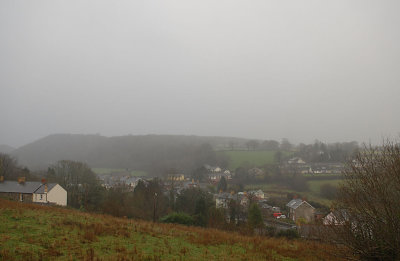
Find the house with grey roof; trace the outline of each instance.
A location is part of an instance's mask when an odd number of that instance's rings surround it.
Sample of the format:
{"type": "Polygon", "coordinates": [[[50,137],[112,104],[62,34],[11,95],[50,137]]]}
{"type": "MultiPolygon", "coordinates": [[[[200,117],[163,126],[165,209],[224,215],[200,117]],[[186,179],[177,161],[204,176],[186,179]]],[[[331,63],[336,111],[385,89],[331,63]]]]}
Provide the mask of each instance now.
{"type": "Polygon", "coordinates": [[[47,204],[54,204],[63,206],[67,206],[67,191],[58,184],[54,183],[39,182],[27,181],[23,178],[19,178],[19,181],[5,181],[0,178],[0,197],[12,200],[24,202],[29,202],[47,204]]]}
{"type": "Polygon", "coordinates": [[[334,210],[332,211],[323,218],[322,221],[324,225],[343,225],[350,220],[350,216],[347,210],[341,209],[339,210],[334,210]]]}
{"type": "Polygon", "coordinates": [[[303,218],[306,222],[310,222],[314,220],[314,216],[315,208],[312,206],[306,201],[302,199],[298,198],[297,199],[293,199],[287,204],[286,205],[289,209],[289,216],[293,221],[297,221],[299,218],[303,218]]]}
{"type": "Polygon", "coordinates": [[[215,195],[216,208],[228,208],[229,204],[230,201],[234,199],[233,195],[232,195],[229,193],[220,193],[215,195]]]}
{"type": "Polygon", "coordinates": [[[255,196],[257,200],[262,200],[266,198],[265,194],[262,190],[258,189],[260,190],[256,190],[248,191],[248,194],[250,194],[254,196],[254,198],[255,196]]]}
{"type": "Polygon", "coordinates": [[[306,162],[302,159],[299,157],[296,157],[292,158],[288,160],[288,164],[305,164],[306,162]]]}

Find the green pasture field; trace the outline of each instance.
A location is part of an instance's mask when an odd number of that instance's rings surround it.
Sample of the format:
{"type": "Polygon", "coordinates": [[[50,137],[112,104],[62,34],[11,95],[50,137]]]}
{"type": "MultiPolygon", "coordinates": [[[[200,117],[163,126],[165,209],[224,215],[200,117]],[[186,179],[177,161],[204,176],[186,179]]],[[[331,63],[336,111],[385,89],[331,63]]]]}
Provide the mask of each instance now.
{"type": "MultiPolygon", "coordinates": [[[[275,155],[276,151],[248,151],[244,150],[238,151],[229,151],[218,151],[217,153],[226,155],[229,159],[229,169],[233,170],[241,166],[248,164],[252,166],[262,166],[262,165],[275,163],[275,155]]],[[[283,156],[286,156],[290,154],[289,152],[283,152],[283,156]]]]}
{"type": "Polygon", "coordinates": [[[309,189],[313,194],[319,195],[321,186],[325,184],[329,184],[337,187],[344,181],[341,179],[333,179],[329,180],[312,180],[308,181],[309,189]]]}

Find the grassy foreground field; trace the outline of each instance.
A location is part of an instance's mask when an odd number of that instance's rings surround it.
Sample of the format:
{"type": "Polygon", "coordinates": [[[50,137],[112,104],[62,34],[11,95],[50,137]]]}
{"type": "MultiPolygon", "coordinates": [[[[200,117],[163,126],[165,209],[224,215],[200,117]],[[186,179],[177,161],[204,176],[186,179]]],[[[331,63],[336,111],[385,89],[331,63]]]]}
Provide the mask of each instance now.
{"type": "Polygon", "coordinates": [[[246,236],[231,232],[167,224],[154,224],[149,222],[116,218],[106,215],[90,214],[68,209],[13,202],[0,199],[0,260],[150,260],[339,260],[333,255],[338,251],[332,246],[315,242],[246,236]]]}

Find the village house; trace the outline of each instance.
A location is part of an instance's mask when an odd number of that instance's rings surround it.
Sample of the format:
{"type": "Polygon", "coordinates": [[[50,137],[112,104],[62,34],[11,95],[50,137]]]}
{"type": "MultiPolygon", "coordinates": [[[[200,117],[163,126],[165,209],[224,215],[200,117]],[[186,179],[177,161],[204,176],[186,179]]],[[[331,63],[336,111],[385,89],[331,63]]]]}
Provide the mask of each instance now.
{"type": "Polygon", "coordinates": [[[199,183],[194,181],[194,179],[190,180],[192,181],[187,181],[183,183],[183,188],[186,189],[195,188],[199,187],[199,183]]]}
{"type": "Polygon", "coordinates": [[[132,188],[133,190],[136,187],[140,180],[144,180],[140,177],[134,177],[126,176],[120,179],[120,181],[121,183],[126,185],[132,188]]]}
{"type": "Polygon", "coordinates": [[[344,225],[346,221],[350,220],[349,219],[349,216],[347,211],[343,210],[335,210],[333,211],[332,211],[328,214],[322,219],[322,223],[325,225],[344,225]]]}
{"type": "Polygon", "coordinates": [[[217,173],[222,171],[222,170],[221,168],[217,166],[218,167],[214,167],[207,164],[205,164],[204,167],[207,171],[212,172],[217,172],[217,173]]]}
{"type": "Polygon", "coordinates": [[[248,174],[250,177],[257,178],[263,178],[265,176],[265,172],[262,169],[258,168],[254,167],[256,168],[252,168],[248,170],[248,174]]]}
{"type": "Polygon", "coordinates": [[[55,204],[63,206],[67,206],[67,191],[58,184],[54,183],[48,183],[44,181],[40,182],[25,181],[25,178],[19,178],[18,181],[4,181],[2,177],[0,179],[0,197],[12,200],[24,202],[28,202],[48,204],[55,204]]]}
{"type": "Polygon", "coordinates": [[[184,174],[169,174],[167,178],[167,180],[172,181],[184,181],[185,179],[185,178],[184,174]]]}
{"type": "Polygon", "coordinates": [[[222,174],[220,173],[209,173],[208,172],[207,177],[209,181],[209,182],[214,183],[215,183],[219,182],[222,177],[222,174]]]}
{"type": "Polygon", "coordinates": [[[292,158],[288,160],[288,164],[305,164],[306,162],[302,159],[298,157],[293,157],[295,158],[292,158]]]}
{"type": "Polygon", "coordinates": [[[218,173],[222,171],[223,170],[219,167],[215,167],[213,170],[213,172],[214,172],[218,173]]]}
{"type": "Polygon", "coordinates": [[[297,221],[298,219],[303,218],[306,222],[310,222],[314,220],[314,216],[315,208],[309,204],[309,203],[304,200],[298,198],[292,200],[286,205],[289,209],[289,216],[293,221],[297,221]]]}
{"type": "Polygon", "coordinates": [[[241,206],[246,207],[249,205],[249,199],[247,193],[248,192],[238,192],[235,198],[236,198],[236,199],[239,203],[241,206]]]}
{"type": "Polygon", "coordinates": [[[310,167],[308,173],[313,174],[341,174],[344,168],[344,164],[342,163],[313,163],[310,167]]]}
{"type": "Polygon", "coordinates": [[[217,173],[213,172],[212,173],[208,173],[207,176],[209,182],[214,184],[220,181],[222,177],[225,177],[226,180],[228,180],[232,179],[232,177],[230,173],[222,172],[217,173]]]}
{"type": "Polygon", "coordinates": [[[261,190],[251,190],[253,191],[248,191],[248,194],[250,194],[255,197],[256,200],[262,200],[266,198],[265,193],[261,190]]]}
{"type": "Polygon", "coordinates": [[[215,196],[216,208],[228,208],[229,204],[230,201],[234,199],[234,197],[229,193],[221,193],[216,195],[215,196]]]}

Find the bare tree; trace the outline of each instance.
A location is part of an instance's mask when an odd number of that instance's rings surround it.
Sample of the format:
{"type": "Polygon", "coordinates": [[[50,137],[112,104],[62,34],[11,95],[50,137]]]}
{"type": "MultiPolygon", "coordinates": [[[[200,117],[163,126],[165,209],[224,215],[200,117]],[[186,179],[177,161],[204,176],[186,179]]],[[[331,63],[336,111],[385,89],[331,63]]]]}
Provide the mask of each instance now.
{"type": "Polygon", "coordinates": [[[0,153],[0,176],[3,176],[5,180],[6,179],[16,179],[16,176],[14,175],[16,172],[17,164],[16,160],[9,155],[7,154],[0,153]]]}
{"type": "Polygon", "coordinates": [[[229,146],[230,150],[234,150],[234,149],[236,145],[235,141],[231,140],[230,142],[229,140],[229,146]]]}
{"type": "Polygon", "coordinates": [[[289,141],[287,138],[283,138],[280,145],[280,149],[283,151],[289,151],[291,150],[293,146],[289,141]]]}
{"type": "Polygon", "coordinates": [[[380,147],[365,147],[350,163],[344,174],[345,179],[343,184],[339,187],[337,203],[334,204],[337,209],[335,218],[332,225],[337,236],[337,240],[350,248],[354,254],[358,256],[363,260],[400,260],[400,254],[400,145],[387,141],[380,147]]]}
{"type": "Polygon", "coordinates": [[[246,145],[248,149],[249,151],[251,147],[252,149],[255,150],[258,148],[259,144],[260,143],[256,140],[250,140],[246,142],[246,145]]]}

